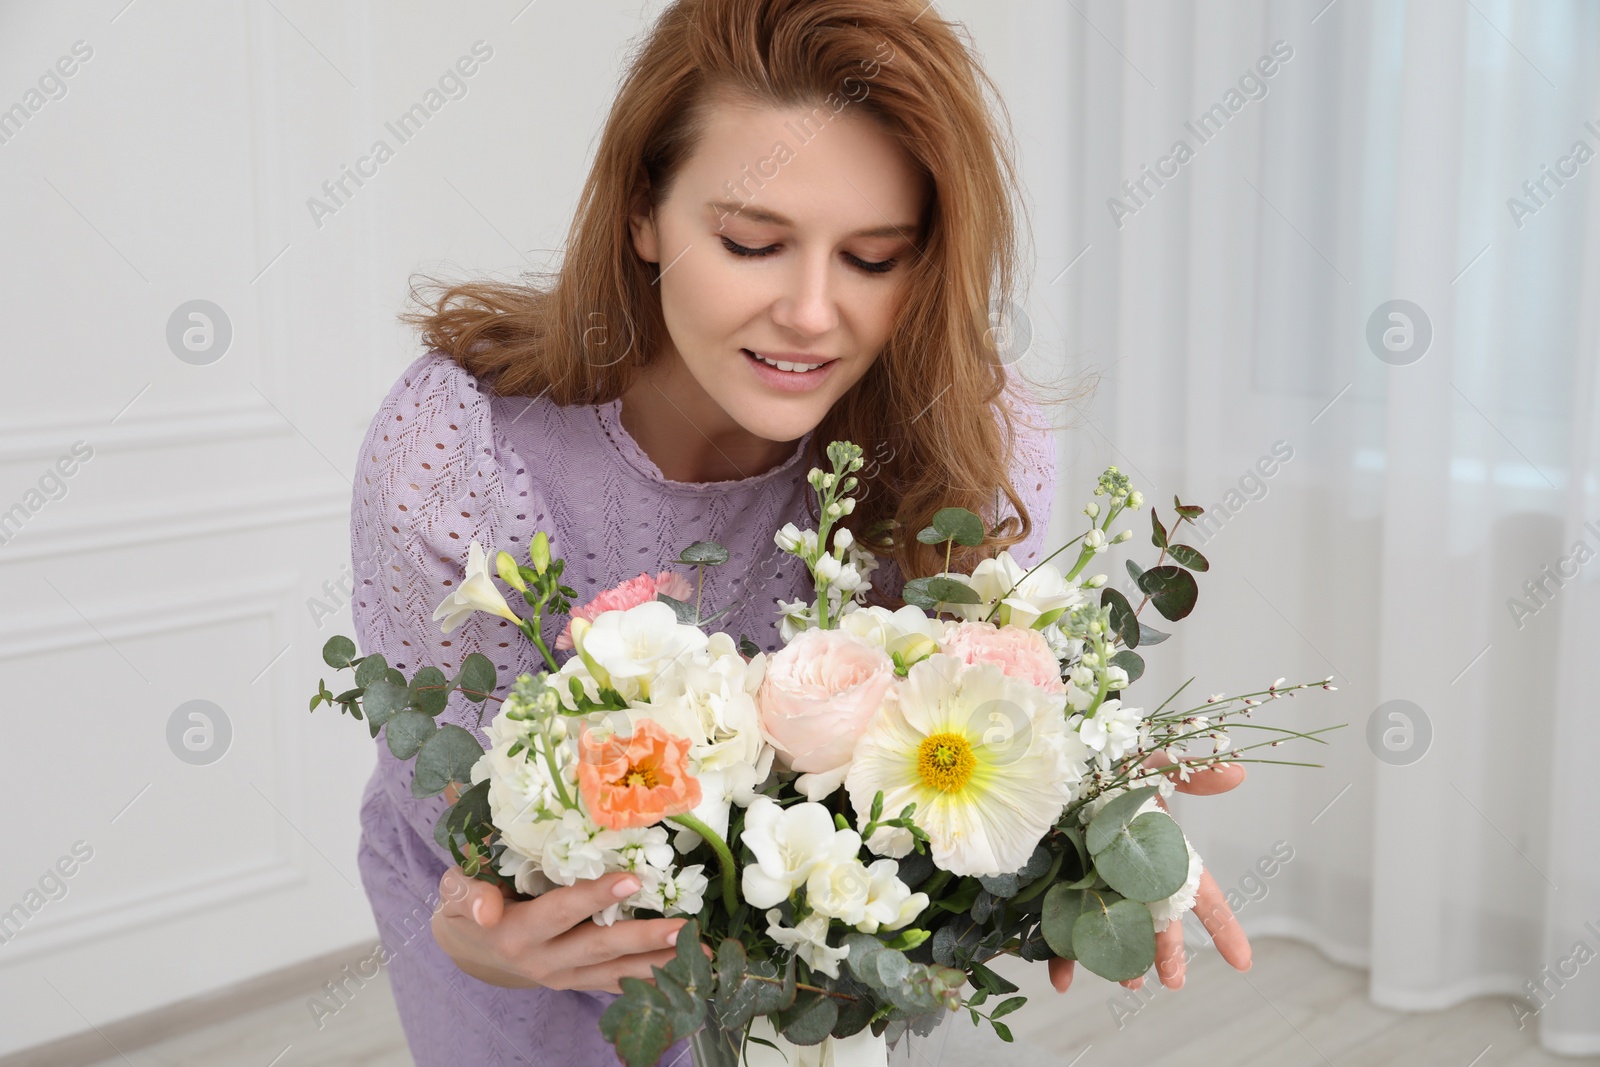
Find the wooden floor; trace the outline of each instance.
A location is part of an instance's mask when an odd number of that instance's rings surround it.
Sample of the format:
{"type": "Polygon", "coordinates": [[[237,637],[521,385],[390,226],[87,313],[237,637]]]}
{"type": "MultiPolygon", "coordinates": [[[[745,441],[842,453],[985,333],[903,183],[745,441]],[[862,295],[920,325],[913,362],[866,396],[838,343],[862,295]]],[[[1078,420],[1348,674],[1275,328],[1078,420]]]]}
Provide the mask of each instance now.
{"type": "MultiPolygon", "coordinates": [[[[1404,1014],[1374,1007],[1365,999],[1365,973],[1330,963],[1306,945],[1284,940],[1256,941],[1252,970],[1239,975],[1207,949],[1192,960],[1186,987],[1176,992],[1158,988],[1141,998],[1080,970],[1070,992],[1058,996],[1048,985],[1042,969],[1010,959],[1000,968],[1030,996],[1029,1005],[1007,1018],[1017,1040],[1004,1045],[987,1028],[976,1030],[965,1015],[953,1018],[931,1037],[897,1050],[892,1062],[903,1067],[943,1067],[1059,1064],[1063,1067],[1106,1067],[1129,1064],[1154,1067],[1362,1067],[1393,1064],[1405,1067],[1600,1067],[1600,1057],[1565,1058],[1538,1051],[1531,1028],[1519,1032],[1504,999],[1486,997],[1437,1014],[1404,1014]]],[[[402,1067],[412,1064],[385,980],[368,984],[354,1001],[319,1030],[302,996],[158,1044],[111,1055],[95,1067],[233,1067],[311,1067],[315,1065],[402,1067]]]]}

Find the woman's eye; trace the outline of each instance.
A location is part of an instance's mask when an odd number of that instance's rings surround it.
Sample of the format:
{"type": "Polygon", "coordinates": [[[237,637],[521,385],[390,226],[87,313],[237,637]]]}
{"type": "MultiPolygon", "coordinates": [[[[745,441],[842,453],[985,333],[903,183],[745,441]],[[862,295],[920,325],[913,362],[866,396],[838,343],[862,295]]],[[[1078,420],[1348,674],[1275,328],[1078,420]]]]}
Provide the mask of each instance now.
{"type": "MultiPolygon", "coordinates": [[[[721,241],[730,253],[744,257],[763,257],[773,254],[779,246],[771,245],[757,249],[738,244],[725,236],[721,236],[721,241]]],[[[881,274],[891,270],[899,262],[896,258],[875,262],[865,261],[848,253],[846,257],[860,269],[868,273],[881,274]]]]}
{"type": "Polygon", "coordinates": [[[724,236],[721,240],[725,247],[732,253],[739,256],[760,257],[768,255],[777,249],[775,245],[759,249],[753,249],[736,243],[724,236]]]}
{"type": "Polygon", "coordinates": [[[850,257],[858,267],[870,273],[880,274],[889,271],[897,264],[898,260],[894,258],[878,262],[870,262],[861,260],[857,257],[850,257]]]}

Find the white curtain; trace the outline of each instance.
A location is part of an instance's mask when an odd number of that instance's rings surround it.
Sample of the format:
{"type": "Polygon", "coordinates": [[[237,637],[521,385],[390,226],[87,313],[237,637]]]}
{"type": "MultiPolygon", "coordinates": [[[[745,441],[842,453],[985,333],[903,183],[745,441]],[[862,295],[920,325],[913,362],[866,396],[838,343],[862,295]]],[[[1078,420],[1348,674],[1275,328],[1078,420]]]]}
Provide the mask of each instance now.
{"type": "MultiPolygon", "coordinates": [[[[1064,188],[1031,192],[1050,225],[1034,229],[1038,264],[1030,306],[1039,336],[1060,338],[1064,352],[1030,352],[1030,363],[1105,374],[1063,437],[1055,532],[1076,535],[1097,471],[1117,463],[1171,523],[1173,495],[1208,508],[1211,525],[1186,537],[1211,559],[1196,612],[1171,630],[1133,694],[1150,706],[1193,674],[1185,699],[1334,675],[1337,692],[1311,691],[1265,707],[1256,720],[1302,728],[1347,721],[1326,747],[1297,742],[1251,755],[1325,763],[1324,770],[1251,764],[1248,784],[1228,797],[1183,800],[1180,813],[1251,934],[1302,937],[1336,961],[1369,968],[1374,1003],[1427,1011],[1483,995],[1555,1053],[1600,1053],[1600,849],[1593,765],[1600,748],[1593,669],[1600,630],[1600,451],[1596,297],[1600,292],[1600,5],[1581,1],[1190,3],[1073,3],[1057,40],[1068,147],[1064,188]]],[[[1134,559],[1152,562],[1148,516],[1138,516],[1134,559]]]]}

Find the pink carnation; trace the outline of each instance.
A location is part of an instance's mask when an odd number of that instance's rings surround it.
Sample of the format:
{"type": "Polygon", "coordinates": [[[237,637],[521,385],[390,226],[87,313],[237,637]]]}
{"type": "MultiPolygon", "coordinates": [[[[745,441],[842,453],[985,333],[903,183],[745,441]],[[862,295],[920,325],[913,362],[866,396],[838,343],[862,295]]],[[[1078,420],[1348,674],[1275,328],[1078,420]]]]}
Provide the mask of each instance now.
{"type": "Polygon", "coordinates": [[[968,664],[989,663],[999,666],[1006,675],[1055,694],[1065,693],[1065,686],[1061,679],[1059,662],[1043,635],[1037,630],[1013,626],[997,627],[988,623],[964,621],[950,624],[941,651],[968,664]]]}
{"type": "MultiPolygon", "coordinates": [[[[605,611],[624,610],[655,600],[659,592],[678,600],[687,600],[693,595],[693,588],[686,578],[673,572],[664,571],[653,577],[644,573],[598,595],[582,606],[573,609],[572,616],[592,621],[605,611]]],[[[570,619],[555,642],[556,650],[569,650],[574,648],[570,619]]]]}

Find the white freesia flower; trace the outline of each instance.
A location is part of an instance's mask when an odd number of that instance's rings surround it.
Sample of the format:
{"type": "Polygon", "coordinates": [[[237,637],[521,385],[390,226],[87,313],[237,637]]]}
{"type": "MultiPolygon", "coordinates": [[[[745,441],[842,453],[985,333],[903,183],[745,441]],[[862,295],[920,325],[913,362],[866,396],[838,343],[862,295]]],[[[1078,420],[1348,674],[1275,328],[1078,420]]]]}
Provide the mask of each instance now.
{"type": "Polygon", "coordinates": [[[1001,606],[992,621],[999,625],[1034,627],[1044,616],[1053,619],[1084,600],[1086,596],[1078,586],[1067,583],[1061,572],[1051,564],[1041,564],[1030,571],[1015,561],[1008,551],[1002,550],[996,557],[980,560],[970,576],[954,573],[941,575],[970,585],[979,594],[979,604],[946,604],[944,609],[968,621],[983,621],[998,600],[1001,606]]]}
{"type": "Polygon", "coordinates": [[[1038,688],[1009,676],[989,662],[969,665],[939,652],[912,666],[905,679],[856,744],[846,785],[858,822],[868,817],[876,791],[884,792],[883,812],[898,812],[911,802],[917,805],[912,819],[929,835],[933,860],[939,867],[959,875],[996,875],[1020,870],[1070,800],[1090,753],[1066,728],[1059,704],[1038,688]]]}
{"type": "Polygon", "coordinates": [[[447,634],[463,623],[474,611],[482,611],[502,617],[514,623],[520,623],[521,619],[511,609],[494,583],[487,556],[481,545],[475,540],[469,544],[469,556],[464,580],[438,605],[431,618],[435,621],[443,620],[440,627],[442,633],[447,634]]]}
{"type": "MultiPolygon", "coordinates": [[[[898,860],[913,851],[915,840],[914,836],[908,829],[892,826],[879,826],[866,841],[866,846],[873,854],[898,860]]],[[[865,826],[865,819],[861,825],[865,826]]]]}
{"type": "Polygon", "coordinates": [[[680,657],[707,647],[708,637],[700,628],[678,622],[674,610],[662,601],[650,601],[627,609],[602,612],[583,636],[582,650],[610,676],[615,687],[627,698],[649,697],[654,678],[680,657]]]}
{"type": "Polygon", "coordinates": [[[929,897],[923,892],[912,893],[898,875],[898,863],[890,858],[873,862],[867,869],[869,884],[864,919],[856,924],[856,929],[865,933],[897,930],[914,920],[929,905],[929,897]]]}
{"type": "Polygon", "coordinates": [[[866,918],[869,896],[870,876],[866,867],[852,854],[846,859],[835,862],[818,863],[806,880],[806,902],[816,912],[839,920],[854,927],[866,918]]]}
{"type": "Polygon", "coordinates": [[[754,907],[769,907],[784,901],[807,880],[819,865],[830,865],[854,860],[861,846],[860,836],[854,830],[837,830],[830,812],[822,805],[806,802],[784,808],[766,796],[757,796],[748,808],[741,840],[754,854],[756,862],[744,867],[742,879],[743,897],[754,907]]]}
{"type": "Polygon", "coordinates": [[[812,970],[819,971],[835,978],[839,976],[838,963],[848,956],[848,948],[830,948],[826,941],[829,925],[829,918],[819,913],[812,913],[793,928],[781,926],[781,911],[775,907],[766,912],[769,923],[767,933],[781,945],[789,946],[812,970]]]}

